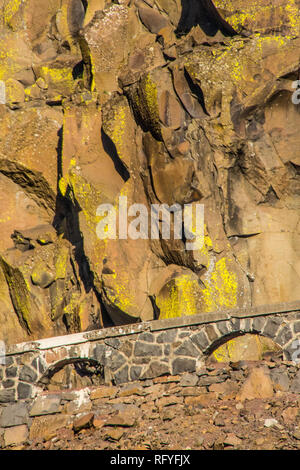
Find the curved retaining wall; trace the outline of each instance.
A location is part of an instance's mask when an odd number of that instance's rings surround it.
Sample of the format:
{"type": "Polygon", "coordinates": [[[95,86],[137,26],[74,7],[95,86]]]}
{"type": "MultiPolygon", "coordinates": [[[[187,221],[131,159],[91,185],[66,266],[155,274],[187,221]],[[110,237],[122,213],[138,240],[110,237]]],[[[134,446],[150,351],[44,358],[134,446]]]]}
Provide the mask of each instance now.
{"type": "Polygon", "coordinates": [[[120,384],[133,381],[151,379],[165,375],[174,375],[186,372],[194,372],[201,368],[206,357],[218,346],[232,337],[247,333],[254,333],[269,337],[283,349],[285,359],[290,360],[294,358],[300,336],[300,301],[295,302],[242,309],[148,322],[40,340],[30,343],[23,343],[7,348],[5,362],[0,368],[0,406],[19,400],[33,398],[41,392],[43,379],[52,370],[58,369],[75,360],[89,360],[102,366],[106,383],[120,384]]]}

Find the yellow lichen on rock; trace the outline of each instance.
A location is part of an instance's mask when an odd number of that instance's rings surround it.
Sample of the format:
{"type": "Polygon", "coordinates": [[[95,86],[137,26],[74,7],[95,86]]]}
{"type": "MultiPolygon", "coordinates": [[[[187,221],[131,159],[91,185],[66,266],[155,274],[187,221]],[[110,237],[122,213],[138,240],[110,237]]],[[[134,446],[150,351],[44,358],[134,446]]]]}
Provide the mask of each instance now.
{"type": "Polygon", "coordinates": [[[48,88],[53,87],[51,88],[55,90],[55,94],[60,93],[67,96],[73,91],[74,87],[74,81],[72,73],[72,67],[57,67],[45,65],[38,68],[37,71],[39,78],[43,79],[47,87],[48,88]]]}
{"type": "Polygon", "coordinates": [[[296,3],[295,0],[289,0],[288,4],[285,7],[285,11],[287,12],[290,24],[290,26],[292,30],[292,34],[296,36],[299,35],[300,27],[300,21],[299,8],[296,3]]]}
{"type": "Polygon", "coordinates": [[[240,33],[245,29],[256,32],[265,33],[273,26],[273,29],[281,30],[284,32],[283,28],[288,28],[291,36],[297,36],[299,33],[300,20],[299,15],[299,7],[295,0],[288,0],[285,2],[262,1],[252,0],[246,2],[242,0],[214,0],[215,5],[226,20],[233,28],[236,31],[240,33]]]}
{"type": "Polygon", "coordinates": [[[156,299],[156,304],[160,311],[160,319],[194,315],[201,312],[198,309],[198,301],[200,293],[199,284],[198,280],[188,275],[183,275],[173,279],[166,288],[165,292],[161,293],[156,299]]]}
{"type": "MultiPolygon", "coordinates": [[[[176,277],[167,283],[156,298],[156,303],[160,311],[160,318],[169,318],[193,315],[199,313],[216,311],[222,309],[233,308],[237,306],[238,284],[238,278],[235,272],[230,270],[232,260],[227,257],[223,257],[216,261],[216,256],[213,249],[213,244],[205,226],[204,244],[199,252],[199,257],[201,257],[201,263],[206,266],[206,273],[201,277],[201,281],[192,273],[176,277]]],[[[197,260],[197,250],[194,255],[197,260]]]]}
{"type": "Polygon", "coordinates": [[[127,313],[130,307],[134,306],[134,299],[130,295],[129,285],[129,281],[128,277],[124,276],[118,278],[115,272],[111,275],[115,281],[113,284],[113,289],[108,295],[108,297],[113,304],[120,308],[120,310],[127,313]]]}
{"type": "Polygon", "coordinates": [[[103,195],[87,181],[80,175],[75,172],[77,171],[70,171],[69,176],[69,183],[72,190],[74,196],[81,209],[81,211],[84,215],[86,222],[87,226],[91,232],[96,235],[96,227],[99,220],[96,215],[97,208],[103,200],[103,195]]]}
{"type": "Polygon", "coordinates": [[[112,139],[116,146],[118,153],[119,157],[122,159],[123,152],[123,148],[125,129],[126,124],[125,121],[125,107],[121,107],[115,111],[114,118],[114,126],[112,134],[112,139]]]}
{"type": "Polygon", "coordinates": [[[0,258],[0,265],[4,273],[9,290],[13,305],[18,317],[20,324],[30,333],[32,330],[31,321],[31,304],[30,293],[29,291],[22,273],[18,268],[12,266],[3,259],[5,258],[0,258]]]}
{"type": "Polygon", "coordinates": [[[8,79],[5,83],[6,91],[6,102],[11,106],[18,104],[23,103],[25,99],[25,96],[24,89],[21,83],[16,80],[12,79],[8,79]]]}

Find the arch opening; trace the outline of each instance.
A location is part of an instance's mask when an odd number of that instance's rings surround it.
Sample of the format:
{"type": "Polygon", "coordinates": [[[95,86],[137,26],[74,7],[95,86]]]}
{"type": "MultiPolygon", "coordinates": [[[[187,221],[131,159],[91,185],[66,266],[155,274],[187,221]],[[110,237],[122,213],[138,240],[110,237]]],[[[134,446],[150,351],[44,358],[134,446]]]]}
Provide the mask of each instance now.
{"type": "Polygon", "coordinates": [[[283,358],[283,349],[269,337],[260,334],[248,332],[250,333],[237,333],[229,335],[223,337],[213,345],[207,353],[208,359],[207,359],[209,363],[226,362],[255,361],[271,359],[273,357],[283,358]]]}

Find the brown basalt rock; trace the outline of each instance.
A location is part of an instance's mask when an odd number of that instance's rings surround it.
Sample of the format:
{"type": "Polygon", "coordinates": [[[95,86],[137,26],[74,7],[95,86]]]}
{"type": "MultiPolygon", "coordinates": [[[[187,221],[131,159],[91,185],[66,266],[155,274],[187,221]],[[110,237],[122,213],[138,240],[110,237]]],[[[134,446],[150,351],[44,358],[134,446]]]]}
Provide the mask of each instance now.
{"type": "Polygon", "coordinates": [[[210,392],[208,393],[201,393],[197,396],[193,396],[185,397],[185,403],[188,407],[190,405],[201,408],[211,406],[217,399],[217,394],[214,392],[210,392]]]}
{"type": "Polygon", "coordinates": [[[24,443],[28,438],[28,429],[26,425],[18,425],[20,426],[16,426],[9,428],[7,428],[4,433],[4,441],[6,446],[12,446],[10,445],[16,446],[16,445],[24,443]]]}
{"type": "Polygon", "coordinates": [[[255,368],[251,370],[249,377],[246,381],[242,386],[236,398],[237,400],[241,401],[248,400],[252,400],[256,398],[269,398],[274,395],[273,386],[269,376],[265,372],[262,368],[255,368]]]}
{"type": "Polygon", "coordinates": [[[185,109],[190,115],[193,118],[197,119],[202,118],[202,119],[206,117],[203,108],[196,98],[192,95],[187,79],[187,77],[183,70],[180,70],[176,67],[172,67],[172,71],[175,90],[181,101],[185,109]]]}
{"type": "Polygon", "coordinates": [[[105,426],[113,426],[126,427],[130,427],[134,426],[136,420],[135,417],[128,415],[125,413],[121,413],[119,412],[118,414],[110,418],[106,421],[105,426]]]}
{"type": "Polygon", "coordinates": [[[145,27],[152,33],[159,34],[163,28],[165,28],[169,23],[166,17],[159,13],[156,9],[147,7],[144,3],[142,7],[142,1],[138,5],[138,10],[140,18],[145,27]]]}
{"type": "Polygon", "coordinates": [[[93,400],[101,398],[114,398],[117,392],[116,388],[114,387],[103,386],[92,391],[91,390],[90,399],[93,400]]]}
{"type": "Polygon", "coordinates": [[[119,441],[123,435],[125,431],[124,430],[120,428],[115,428],[117,429],[107,429],[104,438],[107,440],[115,441],[119,441]]]}

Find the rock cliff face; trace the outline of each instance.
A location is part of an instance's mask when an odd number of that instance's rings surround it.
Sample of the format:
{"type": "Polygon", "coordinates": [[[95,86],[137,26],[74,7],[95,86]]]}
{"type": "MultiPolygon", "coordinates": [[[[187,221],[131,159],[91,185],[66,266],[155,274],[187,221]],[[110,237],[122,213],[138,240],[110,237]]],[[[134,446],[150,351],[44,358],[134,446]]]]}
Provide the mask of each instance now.
{"type": "Polygon", "coordinates": [[[206,312],[235,307],[299,300],[300,254],[300,105],[295,104],[295,83],[299,78],[300,36],[299,0],[225,0],[121,0],[111,3],[101,0],[0,0],[1,19],[0,40],[0,120],[0,199],[1,203],[0,276],[0,339],[13,343],[111,325],[206,312]],[[100,239],[96,230],[101,218],[96,209],[102,204],[111,204],[119,211],[119,196],[127,196],[127,204],[144,204],[150,214],[151,204],[204,204],[204,246],[200,250],[186,251],[185,238],[165,240],[160,234],[159,239],[100,239]]]}

